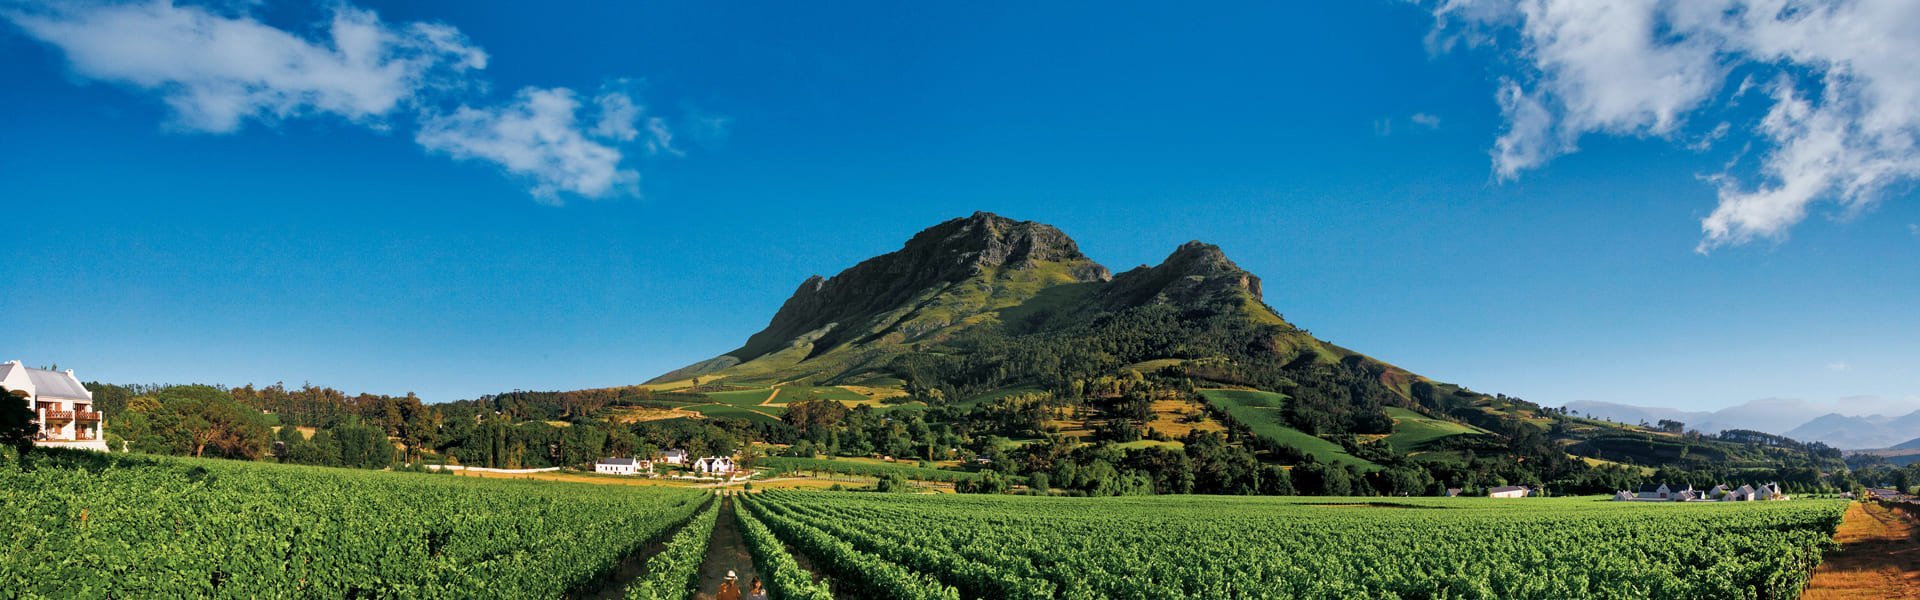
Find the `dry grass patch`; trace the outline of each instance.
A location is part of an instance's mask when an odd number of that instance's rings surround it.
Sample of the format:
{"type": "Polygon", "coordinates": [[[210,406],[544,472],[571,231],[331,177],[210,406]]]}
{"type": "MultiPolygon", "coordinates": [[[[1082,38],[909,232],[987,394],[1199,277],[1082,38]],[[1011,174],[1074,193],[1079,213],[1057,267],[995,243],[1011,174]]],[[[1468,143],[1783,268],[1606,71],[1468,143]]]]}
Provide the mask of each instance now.
{"type": "Polygon", "coordinates": [[[1856,598],[1907,599],[1920,598],[1920,542],[1916,541],[1916,525],[1912,516],[1879,504],[1856,502],[1849,507],[1834,539],[1842,546],[1826,556],[1802,597],[1808,600],[1849,599],[1856,598]]]}

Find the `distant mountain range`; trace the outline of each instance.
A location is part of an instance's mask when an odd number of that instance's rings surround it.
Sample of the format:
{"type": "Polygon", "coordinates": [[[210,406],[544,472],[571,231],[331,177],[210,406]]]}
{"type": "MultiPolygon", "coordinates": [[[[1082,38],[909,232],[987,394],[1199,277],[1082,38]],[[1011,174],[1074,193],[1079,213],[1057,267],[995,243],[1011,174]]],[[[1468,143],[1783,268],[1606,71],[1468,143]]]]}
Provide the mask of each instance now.
{"type": "Polygon", "coordinates": [[[1769,398],[1749,402],[1715,411],[1685,411],[1668,408],[1639,406],[1595,401],[1579,401],[1568,403],[1566,408],[1577,413],[1629,424],[1644,422],[1654,424],[1661,420],[1672,420],[1686,423],[1688,428],[1710,433],[1734,429],[1758,431],[1782,435],[1805,442],[1821,442],[1841,449],[1879,449],[1911,444],[1920,449],[1920,409],[1901,416],[1888,416],[1879,414],[1847,415],[1834,412],[1836,406],[1795,399],[1769,398]]]}

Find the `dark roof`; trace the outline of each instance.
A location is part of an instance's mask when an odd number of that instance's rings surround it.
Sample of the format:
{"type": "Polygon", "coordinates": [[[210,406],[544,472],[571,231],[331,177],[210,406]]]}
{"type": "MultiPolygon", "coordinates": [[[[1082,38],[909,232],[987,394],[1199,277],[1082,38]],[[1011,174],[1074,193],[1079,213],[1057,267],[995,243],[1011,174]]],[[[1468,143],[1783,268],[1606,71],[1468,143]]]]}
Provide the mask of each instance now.
{"type": "Polygon", "coordinates": [[[1657,493],[1662,484],[1644,484],[1637,490],[1641,493],[1657,493]]]}
{"type": "Polygon", "coordinates": [[[631,466],[637,464],[635,459],[631,458],[605,458],[598,462],[601,464],[612,465],[631,466]]]}
{"type": "Polygon", "coordinates": [[[1496,493],[1518,491],[1523,491],[1527,489],[1525,486],[1503,486],[1490,489],[1490,493],[1496,493]]]}

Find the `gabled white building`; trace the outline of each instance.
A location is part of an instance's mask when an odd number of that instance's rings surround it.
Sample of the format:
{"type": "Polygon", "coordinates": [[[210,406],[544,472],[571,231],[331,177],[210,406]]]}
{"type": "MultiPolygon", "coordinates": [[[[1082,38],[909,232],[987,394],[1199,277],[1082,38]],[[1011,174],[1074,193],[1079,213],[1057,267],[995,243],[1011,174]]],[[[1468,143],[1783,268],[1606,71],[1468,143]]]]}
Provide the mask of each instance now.
{"type": "Polygon", "coordinates": [[[0,364],[0,385],[14,395],[25,398],[40,428],[35,445],[72,447],[104,451],[108,449],[104,441],[105,418],[94,408],[92,394],[75,377],[72,370],[58,371],[30,368],[17,359],[0,364]]]}
{"type": "Polygon", "coordinates": [[[723,476],[731,475],[736,470],[733,460],[728,457],[705,457],[695,461],[692,468],[696,473],[704,475],[723,476]]]}

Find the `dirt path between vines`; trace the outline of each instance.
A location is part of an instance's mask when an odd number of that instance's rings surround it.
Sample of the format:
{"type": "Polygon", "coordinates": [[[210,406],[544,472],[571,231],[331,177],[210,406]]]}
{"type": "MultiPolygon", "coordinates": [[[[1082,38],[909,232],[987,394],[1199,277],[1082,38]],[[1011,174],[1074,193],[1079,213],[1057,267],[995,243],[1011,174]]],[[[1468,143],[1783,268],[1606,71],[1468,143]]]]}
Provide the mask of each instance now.
{"type": "Polygon", "coordinates": [[[732,498],[722,498],[722,504],[704,562],[699,569],[698,588],[694,600],[712,600],[729,571],[734,571],[737,577],[736,584],[744,595],[750,589],[757,572],[743,537],[739,532],[732,498]]]}
{"type": "Polygon", "coordinates": [[[1916,540],[1917,529],[1914,518],[1878,503],[1856,503],[1849,507],[1834,539],[1842,546],[1829,554],[1816,570],[1802,598],[1808,600],[1871,599],[1920,599],[1920,541],[1916,540]]]}
{"type": "Polygon", "coordinates": [[[612,571],[567,593],[564,597],[570,600],[603,600],[624,598],[626,588],[634,581],[645,575],[647,561],[664,550],[669,541],[694,520],[689,518],[664,532],[621,560],[612,571]]]}

